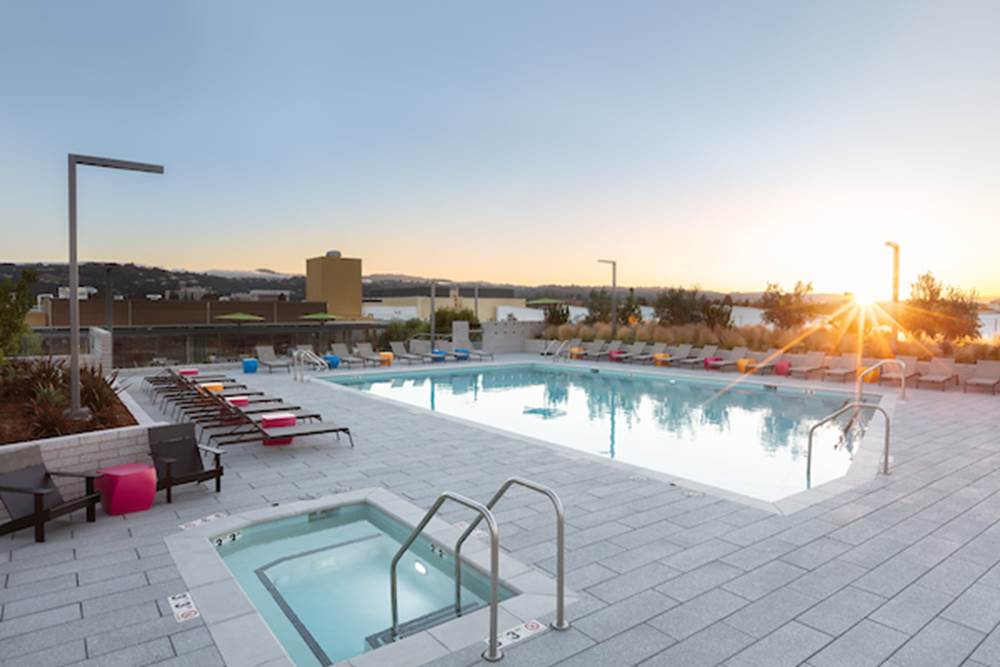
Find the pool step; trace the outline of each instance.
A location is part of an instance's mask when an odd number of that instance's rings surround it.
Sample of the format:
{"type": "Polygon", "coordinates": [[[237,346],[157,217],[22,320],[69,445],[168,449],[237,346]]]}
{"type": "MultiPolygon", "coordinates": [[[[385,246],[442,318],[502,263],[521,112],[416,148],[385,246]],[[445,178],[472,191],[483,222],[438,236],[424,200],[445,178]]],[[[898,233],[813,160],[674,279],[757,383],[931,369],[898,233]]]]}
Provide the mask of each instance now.
{"type": "MultiPolygon", "coordinates": [[[[399,624],[399,636],[395,639],[404,638],[458,617],[453,604],[412,620],[399,624]]],[[[379,648],[394,641],[391,627],[366,637],[367,645],[373,649],[379,648]]],[[[470,603],[462,607],[462,615],[467,614],[485,606],[481,603],[470,603]]]]}

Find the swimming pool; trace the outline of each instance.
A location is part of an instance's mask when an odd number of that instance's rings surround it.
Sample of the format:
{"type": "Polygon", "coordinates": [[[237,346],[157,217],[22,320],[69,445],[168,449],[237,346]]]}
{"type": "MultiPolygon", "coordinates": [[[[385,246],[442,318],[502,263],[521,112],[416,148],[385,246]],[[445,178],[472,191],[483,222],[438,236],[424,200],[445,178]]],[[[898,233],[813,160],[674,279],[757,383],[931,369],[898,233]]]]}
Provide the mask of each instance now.
{"type": "MultiPolygon", "coordinates": [[[[586,367],[549,364],[525,364],[508,366],[452,368],[430,371],[399,371],[324,379],[369,393],[560,445],[771,502],[806,489],[806,450],[809,427],[854,398],[847,391],[816,391],[746,383],[735,385],[721,381],[684,379],[586,367]]],[[[857,443],[857,433],[845,438],[843,430],[833,425],[821,427],[816,433],[811,486],[842,477],[849,468],[857,443]]],[[[879,397],[864,397],[872,403],[879,397]]]]}
{"type": "MultiPolygon", "coordinates": [[[[257,524],[215,537],[217,552],[297,666],[327,665],[371,650],[391,624],[389,588],[389,563],[410,530],[368,503],[358,503],[327,510],[257,524]]],[[[452,557],[428,540],[419,538],[403,557],[398,566],[400,628],[413,627],[415,620],[421,629],[452,617],[455,598],[452,557]]],[[[463,567],[462,609],[469,611],[487,604],[490,589],[487,579],[473,568],[463,567]]],[[[515,593],[501,585],[499,599],[510,598],[515,593]]]]}

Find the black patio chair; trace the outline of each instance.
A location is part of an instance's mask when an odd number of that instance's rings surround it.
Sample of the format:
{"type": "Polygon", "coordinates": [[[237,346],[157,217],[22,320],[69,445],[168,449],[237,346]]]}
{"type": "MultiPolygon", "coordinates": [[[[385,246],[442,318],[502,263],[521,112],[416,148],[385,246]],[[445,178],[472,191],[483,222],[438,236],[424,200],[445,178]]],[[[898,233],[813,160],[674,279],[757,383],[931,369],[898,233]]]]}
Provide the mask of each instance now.
{"type": "Polygon", "coordinates": [[[148,432],[150,451],[157,473],[157,490],[166,490],[167,503],[172,503],[172,493],[173,487],[184,484],[214,480],[216,493],[221,492],[221,481],[224,471],[221,461],[223,450],[198,444],[195,432],[195,425],[189,422],[151,427],[148,432]],[[202,456],[203,451],[213,455],[214,466],[206,469],[202,456]]]}
{"type": "Polygon", "coordinates": [[[95,492],[95,474],[49,471],[43,462],[39,447],[29,447],[13,452],[5,453],[0,465],[0,499],[10,519],[0,526],[0,536],[33,526],[35,542],[45,542],[45,523],[81,509],[86,509],[86,520],[93,523],[96,519],[96,506],[100,499],[100,493],[95,492]],[[85,483],[85,495],[66,501],[51,478],[56,476],[83,479],[85,483]]]}

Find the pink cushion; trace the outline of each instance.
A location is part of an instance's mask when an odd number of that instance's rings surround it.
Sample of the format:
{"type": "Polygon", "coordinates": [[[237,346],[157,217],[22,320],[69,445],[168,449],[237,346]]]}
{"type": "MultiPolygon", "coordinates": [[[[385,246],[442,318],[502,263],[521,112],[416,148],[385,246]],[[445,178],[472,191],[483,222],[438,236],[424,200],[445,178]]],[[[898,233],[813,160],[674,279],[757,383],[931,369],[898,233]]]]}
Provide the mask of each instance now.
{"type": "Polygon", "coordinates": [[[230,405],[239,407],[243,407],[247,406],[249,402],[249,398],[246,396],[233,396],[226,399],[230,405]]]}
{"type": "Polygon", "coordinates": [[[132,463],[107,467],[97,471],[99,476],[95,481],[95,489],[101,493],[101,503],[108,515],[118,515],[150,509],[155,499],[157,480],[155,466],[139,463],[132,463]]]}
{"type": "Polygon", "coordinates": [[[783,360],[776,363],[774,369],[774,374],[785,376],[789,375],[791,365],[789,361],[783,360]]]}
{"type": "Polygon", "coordinates": [[[261,423],[264,428],[273,428],[294,426],[296,423],[296,417],[293,413],[287,412],[276,412],[262,415],[261,419],[261,423]]]}
{"type": "Polygon", "coordinates": [[[194,368],[184,368],[177,371],[179,375],[184,376],[197,376],[199,373],[198,369],[194,368]]]}
{"type": "Polygon", "coordinates": [[[713,357],[708,357],[703,360],[703,364],[706,369],[711,368],[711,362],[722,361],[722,356],[711,356],[713,357]]]}

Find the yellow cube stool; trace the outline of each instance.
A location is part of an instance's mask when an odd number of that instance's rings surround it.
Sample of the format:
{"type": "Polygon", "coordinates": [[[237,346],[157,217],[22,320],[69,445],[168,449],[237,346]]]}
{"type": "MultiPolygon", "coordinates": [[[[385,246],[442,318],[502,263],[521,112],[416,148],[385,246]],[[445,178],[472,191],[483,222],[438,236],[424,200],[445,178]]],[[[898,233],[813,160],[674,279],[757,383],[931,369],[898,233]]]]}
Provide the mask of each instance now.
{"type": "Polygon", "coordinates": [[[748,373],[752,371],[756,364],[756,360],[752,358],[740,358],[736,363],[739,373],[744,374],[748,373]]]}
{"type": "Polygon", "coordinates": [[[200,383],[199,386],[203,389],[210,392],[215,393],[222,392],[224,388],[222,382],[210,382],[208,383],[200,383]]]}
{"type": "Polygon", "coordinates": [[[571,359],[582,359],[585,351],[583,347],[571,347],[569,351],[569,355],[571,359]]]}
{"type": "Polygon", "coordinates": [[[881,372],[881,368],[875,368],[862,376],[862,380],[866,383],[875,384],[880,381],[881,372]]]}
{"type": "Polygon", "coordinates": [[[653,361],[655,366],[669,366],[670,364],[671,354],[663,352],[664,353],[653,353],[653,361]]]}
{"type": "Polygon", "coordinates": [[[381,361],[382,365],[386,366],[390,366],[392,363],[395,355],[391,352],[379,352],[379,356],[381,357],[381,361]]]}

